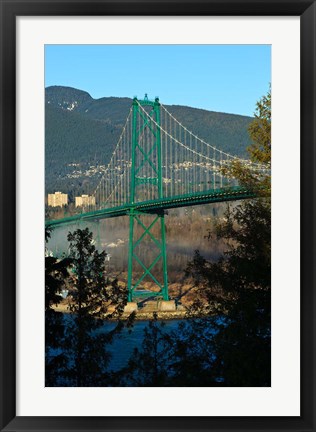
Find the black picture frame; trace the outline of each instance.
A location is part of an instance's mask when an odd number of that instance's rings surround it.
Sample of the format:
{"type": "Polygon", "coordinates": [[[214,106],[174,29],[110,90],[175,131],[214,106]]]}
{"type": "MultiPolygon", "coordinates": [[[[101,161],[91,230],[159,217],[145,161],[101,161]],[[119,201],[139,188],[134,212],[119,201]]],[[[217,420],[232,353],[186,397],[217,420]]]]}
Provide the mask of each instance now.
{"type": "Polygon", "coordinates": [[[316,431],[315,410],[315,334],[315,277],[314,262],[315,240],[315,167],[316,57],[316,6],[314,1],[290,0],[215,0],[182,1],[172,0],[115,1],[99,0],[67,1],[49,0],[0,0],[0,25],[1,37],[0,68],[1,76],[0,99],[1,103],[0,188],[0,343],[0,431],[125,431],[138,430],[173,431],[178,430],[247,431],[316,431]],[[301,416],[295,417],[126,417],[16,417],[16,209],[16,126],[15,122],[16,98],[16,16],[93,16],[97,15],[139,15],[196,16],[203,15],[226,16],[300,16],[301,30],[301,232],[301,416]]]}

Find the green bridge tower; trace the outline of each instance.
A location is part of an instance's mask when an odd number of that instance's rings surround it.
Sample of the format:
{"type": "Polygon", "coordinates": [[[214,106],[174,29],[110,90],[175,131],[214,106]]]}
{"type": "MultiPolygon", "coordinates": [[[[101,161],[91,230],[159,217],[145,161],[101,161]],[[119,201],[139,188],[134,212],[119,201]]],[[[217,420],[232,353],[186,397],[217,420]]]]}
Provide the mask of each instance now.
{"type": "Polygon", "coordinates": [[[159,291],[155,295],[163,296],[163,300],[169,300],[168,291],[168,285],[164,210],[151,213],[152,219],[148,226],[143,222],[142,217],[145,213],[133,209],[133,204],[149,199],[163,198],[162,157],[160,123],[161,125],[159,97],[153,101],[149,100],[146,94],[143,100],[133,98],[131,173],[129,203],[131,207],[129,214],[130,223],[129,228],[128,284],[128,299],[130,303],[137,294],[137,289],[147,275],[159,287],[159,291]],[[152,250],[157,250],[157,255],[150,265],[143,262],[138,256],[141,245],[148,235],[153,245],[152,250]],[[142,270],[142,274],[133,280],[133,272],[136,262],[142,270]],[[152,271],[157,264],[163,270],[159,278],[152,271]],[[136,226],[141,227],[141,234],[137,239],[136,226]],[[157,236],[157,229],[160,234],[157,236]]]}

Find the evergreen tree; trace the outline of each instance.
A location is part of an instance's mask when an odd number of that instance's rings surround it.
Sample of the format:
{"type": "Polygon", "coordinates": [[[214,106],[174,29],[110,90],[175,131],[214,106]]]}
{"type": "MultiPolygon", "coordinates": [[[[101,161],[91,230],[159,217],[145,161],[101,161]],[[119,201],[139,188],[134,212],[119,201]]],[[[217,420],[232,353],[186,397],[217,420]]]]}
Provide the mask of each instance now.
{"type": "MultiPolygon", "coordinates": [[[[46,386],[52,386],[57,380],[66,363],[66,359],[64,354],[60,348],[64,335],[65,326],[64,328],[63,314],[54,310],[53,306],[59,304],[62,299],[61,292],[65,287],[65,283],[69,275],[68,271],[71,261],[67,258],[60,260],[52,256],[46,254],[45,259],[45,382],[46,386]]],[[[45,241],[47,242],[51,234],[50,229],[45,229],[45,241]]]]}
{"type": "Polygon", "coordinates": [[[271,164],[271,89],[269,89],[268,93],[259,100],[256,105],[255,119],[250,123],[248,130],[250,137],[252,141],[252,145],[248,147],[248,151],[250,155],[255,162],[263,163],[269,165],[271,164]]]}
{"type": "Polygon", "coordinates": [[[169,356],[170,340],[168,336],[163,330],[163,324],[158,322],[156,313],[154,313],[153,320],[149,321],[148,325],[144,330],[144,336],[140,348],[135,348],[130,358],[127,366],[117,374],[119,379],[119,385],[128,386],[148,386],[152,387],[165,386],[169,385],[169,356]]]}
{"type": "Polygon", "coordinates": [[[178,387],[184,386],[187,387],[194,387],[215,386],[215,381],[212,370],[214,359],[213,348],[210,342],[214,334],[214,328],[211,317],[194,318],[189,315],[185,321],[181,322],[177,330],[169,334],[169,365],[170,385],[178,387]]]}
{"type": "MultiPolygon", "coordinates": [[[[218,262],[208,262],[197,251],[193,261],[188,265],[188,273],[193,276],[200,288],[201,294],[209,304],[209,315],[217,314],[213,321],[213,325],[216,330],[210,342],[215,357],[208,374],[214,378],[214,385],[237,386],[269,386],[271,378],[271,348],[270,343],[271,329],[270,325],[271,317],[271,204],[270,200],[271,182],[269,169],[271,160],[271,96],[270,92],[258,102],[255,119],[249,128],[250,136],[253,142],[249,149],[253,162],[266,164],[266,172],[256,173],[237,162],[225,168],[224,173],[239,179],[240,183],[255,190],[259,198],[246,201],[227,211],[225,220],[217,225],[217,237],[227,241],[227,250],[218,262]]],[[[198,367],[202,367],[201,362],[198,367]]]]}
{"type": "Polygon", "coordinates": [[[72,298],[69,309],[73,313],[69,314],[65,337],[64,350],[67,356],[67,368],[64,374],[64,384],[70,386],[103,386],[110,385],[110,376],[106,373],[110,358],[110,353],[106,350],[107,344],[111,343],[114,337],[122,328],[122,324],[119,320],[113,331],[108,332],[102,331],[103,321],[108,315],[108,310],[112,302],[116,302],[116,308],[112,315],[119,317],[125,304],[126,294],[124,290],[120,288],[116,281],[109,283],[105,277],[105,252],[98,253],[92,241],[92,234],[88,228],[82,230],[77,230],[67,235],[70,243],[70,257],[72,261],[72,289],[71,294],[72,298]]]}

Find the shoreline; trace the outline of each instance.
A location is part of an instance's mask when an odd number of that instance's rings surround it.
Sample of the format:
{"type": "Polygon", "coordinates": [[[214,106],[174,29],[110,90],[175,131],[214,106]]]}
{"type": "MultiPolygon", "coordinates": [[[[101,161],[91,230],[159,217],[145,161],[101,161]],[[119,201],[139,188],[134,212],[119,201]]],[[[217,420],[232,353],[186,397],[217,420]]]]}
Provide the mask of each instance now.
{"type": "MultiPolygon", "coordinates": [[[[135,314],[134,321],[150,321],[154,320],[154,313],[157,317],[157,320],[161,321],[172,320],[177,320],[181,319],[192,318],[192,315],[188,316],[187,314],[187,310],[165,311],[144,311],[138,310],[135,314]]],[[[64,304],[59,304],[58,306],[54,306],[53,309],[54,310],[61,313],[68,314],[74,313],[68,309],[68,305],[64,304]]],[[[118,316],[113,317],[109,316],[100,317],[100,318],[109,321],[118,321],[118,316]]],[[[124,312],[119,318],[122,319],[127,319],[131,314],[124,312]]],[[[200,314],[196,314],[196,318],[205,316],[201,312],[200,314]]]]}

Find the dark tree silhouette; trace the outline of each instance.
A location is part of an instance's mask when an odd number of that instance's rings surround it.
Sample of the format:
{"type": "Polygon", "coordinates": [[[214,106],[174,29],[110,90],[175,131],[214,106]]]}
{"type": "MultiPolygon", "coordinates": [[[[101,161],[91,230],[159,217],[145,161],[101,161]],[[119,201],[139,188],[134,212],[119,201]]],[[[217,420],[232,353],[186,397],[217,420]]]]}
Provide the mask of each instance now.
{"type": "MultiPolygon", "coordinates": [[[[207,302],[209,315],[217,314],[212,324],[216,330],[210,342],[213,350],[214,358],[210,372],[219,384],[227,386],[269,386],[271,381],[271,346],[270,342],[271,330],[271,215],[270,186],[271,182],[269,170],[259,176],[238,164],[234,164],[230,167],[225,168],[225,173],[229,172],[242,183],[259,191],[259,198],[241,203],[237,206],[227,210],[226,219],[217,225],[217,237],[227,242],[227,250],[217,262],[208,262],[197,251],[187,270],[199,286],[201,295],[207,302]]],[[[264,162],[269,169],[271,154],[271,130],[270,126],[271,116],[271,97],[270,92],[258,102],[256,117],[249,130],[253,143],[249,150],[254,162],[264,162]]]]}
{"type": "Polygon", "coordinates": [[[123,325],[119,319],[114,329],[109,332],[102,331],[103,319],[108,318],[109,306],[115,302],[116,308],[112,314],[119,318],[126,301],[126,292],[114,281],[110,284],[105,277],[105,252],[98,252],[93,244],[92,233],[87,229],[77,230],[67,235],[70,243],[70,257],[72,261],[72,285],[71,293],[72,299],[69,306],[71,313],[68,318],[66,329],[64,349],[68,360],[67,368],[64,374],[65,384],[69,386],[103,386],[110,385],[110,375],[106,373],[110,358],[110,354],[105,347],[112,342],[114,337],[121,329],[123,325]]]}
{"type": "Polygon", "coordinates": [[[130,358],[127,366],[117,374],[119,385],[128,386],[151,386],[156,387],[169,385],[169,357],[170,339],[163,329],[163,324],[157,320],[157,315],[155,312],[152,319],[144,330],[144,335],[142,343],[139,348],[135,348],[130,358]]]}
{"type": "MultiPolygon", "coordinates": [[[[60,347],[61,341],[63,340],[65,328],[64,324],[63,315],[53,309],[53,305],[58,305],[62,299],[61,294],[62,289],[65,288],[65,283],[69,275],[68,269],[71,264],[71,259],[65,258],[60,260],[52,256],[47,255],[45,258],[45,382],[46,386],[53,386],[66,364],[66,358],[60,347]]],[[[45,240],[47,242],[51,234],[50,229],[45,229],[45,240]]]]}

